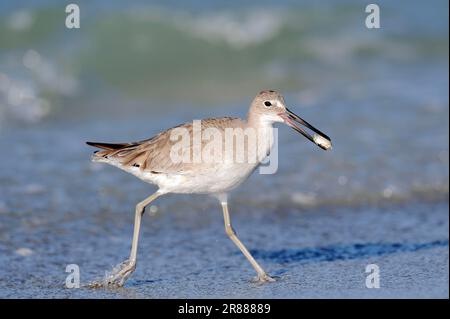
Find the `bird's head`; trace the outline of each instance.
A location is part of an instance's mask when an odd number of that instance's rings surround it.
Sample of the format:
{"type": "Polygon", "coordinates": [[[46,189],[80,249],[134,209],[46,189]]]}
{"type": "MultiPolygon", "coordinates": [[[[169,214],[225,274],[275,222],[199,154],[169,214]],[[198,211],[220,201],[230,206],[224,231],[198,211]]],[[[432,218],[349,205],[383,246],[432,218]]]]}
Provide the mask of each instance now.
{"type": "Polygon", "coordinates": [[[254,99],[251,105],[249,113],[249,118],[255,118],[264,123],[272,124],[277,122],[281,122],[286,124],[326,151],[327,150],[332,148],[331,140],[328,136],[317,129],[294,113],[287,108],[283,96],[275,90],[263,90],[254,99]],[[312,130],[312,136],[306,129],[312,130]]]}

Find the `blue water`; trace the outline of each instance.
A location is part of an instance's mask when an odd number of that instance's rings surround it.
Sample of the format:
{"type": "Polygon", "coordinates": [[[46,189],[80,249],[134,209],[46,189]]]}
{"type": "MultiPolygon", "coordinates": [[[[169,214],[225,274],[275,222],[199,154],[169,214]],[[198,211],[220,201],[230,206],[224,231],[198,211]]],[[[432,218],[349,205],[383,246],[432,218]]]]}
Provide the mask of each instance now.
{"type": "MultiPolygon", "coordinates": [[[[401,259],[400,265],[425,255],[441,277],[443,265],[448,263],[448,198],[449,184],[448,1],[377,1],[381,9],[381,30],[369,30],[364,26],[366,2],[358,1],[282,1],[278,2],[198,1],[79,1],[82,21],[80,30],[66,30],[64,4],[59,1],[45,0],[24,2],[0,1],[0,228],[0,264],[13,260],[18,272],[10,287],[0,286],[0,296],[17,296],[21,282],[27,281],[32,287],[23,296],[46,290],[41,296],[71,296],[67,291],[53,290],[58,273],[69,260],[88,263],[90,278],[121,262],[128,252],[134,205],[155,189],[112,167],[92,164],[89,160],[92,150],[83,144],[87,140],[122,142],[141,140],[180,123],[213,116],[245,116],[251,99],[262,89],[273,88],[283,93],[290,108],[332,138],[334,150],[325,153],[292,130],[279,125],[279,166],[275,175],[254,175],[231,196],[232,212],[244,224],[255,221],[255,227],[246,226],[246,240],[260,260],[272,262],[272,266],[288,261],[296,261],[288,273],[308,271],[306,259],[330,261],[331,272],[338,271],[339,263],[378,258],[401,259]],[[314,221],[316,212],[322,214],[312,229],[298,220],[305,211],[315,212],[306,217],[314,221]],[[98,260],[87,259],[86,247],[97,247],[102,253],[98,260]],[[326,234],[307,236],[324,228],[328,229],[326,234]],[[39,276],[26,277],[37,267],[39,276]],[[76,251],[70,259],[66,256],[72,247],[76,251]],[[105,251],[113,242],[120,247],[105,251]],[[258,234],[252,245],[252,231],[258,234]],[[79,243],[81,232],[86,241],[79,243]],[[370,233],[374,224],[378,232],[370,233]]],[[[207,233],[201,243],[214,243],[216,231],[209,233],[203,228],[222,221],[215,200],[197,200],[187,196],[169,196],[157,202],[157,211],[175,215],[147,225],[168,248],[180,242],[189,242],[191,230],[207,233]],[[173,243],[157,228],[162,227],[173,243]]],[[[158,289],[159,296],[178,296],[177,291],[189,291],[189,281],[178,287],[165,269],[164,263],[199,247],[185,244],[154,261],[149,254],[145,263],[159,267],[152,276],[146,273],[135,279],[138,287],[155,282],[169,285],[170,294],[158,289]]],[[[197,259],[186,257],[184,266],[172,269],[177,279],[185,276],[183,271],[194,263],[197,275],[209,273],[194,296],[208,296],[207,279],[215,276],[215,267],[200,264],[197,259]]],[[[229,296],[259,296],[234,285],[224,289],[229,296]]],[[[241,279],[241,265],[232,265],[231,277],[241,279]]],[[[277,296],[290,297],[288,283],[277,296]]],[[[241,257],[239,255],[212,256],[210,260],[241,257]]],[[[433,286],[434,276],[423,276],[424,283],[433,286]]],[[[326,289],[305,294],[309,296],[324,296],[326,289]]],[[[270,290],[264,290],[263,297],[270,297],[270,290]]],[[[80,297],[93,297],[85,290],[80,297]]],[[[8,269],[0,273],[9,277],[8,269]]],[[[91,248],[89,256],[97,255],[91,248]]]]}
{"type": "MultiPolygon", "coordinates": [[[[60,3],[52,1],[38,1],[25,7],[3,3],[0,49],[0,120],[5,136],[18,136],[13,129],[29,127],[28,133],[46,139],[47,127],[62,125],[71,138],[81,141],[92,139],[126,141],[146,138],[166,128],[194,118],[229,115],[245,116],[249,103],[258,90],[275,87],[285,94],[288,106],[332,137],[335,147],[333,153],[323,154],[290,131],[280,130],[280,168],[277,177],[269,179],[254,177],[266,188],[277,186],[279,195],[269,199],[306,205],[366,202],[447,196],[449,179],[448,160],[448,19],[445,1],[421,2],[380,2],[383,26],[378,30],[367,30],[364,25],[364,6],[359,0],[318,4],[314,0],[295,3],[286,0],[276,5],[265,3],[216,2],[205,7],[198,1],[183,2],[182,6],[169,2],[149,4],[139,1],[125,5],[118,1],[105,8],[104,1],[79,2],[83,18],[80,30],[67,30],[60,24],[65,15],[60,3]],[[86,125],[96,129],[98,133],[84,134],[86,125]],[[294,142],[295,148],[285,148],[286,142],[294,142]]],[[[259,195],[247,190],[258,201],[259,195]]],[[[46,144],[38,147],[46,152],[46,144]]]]}

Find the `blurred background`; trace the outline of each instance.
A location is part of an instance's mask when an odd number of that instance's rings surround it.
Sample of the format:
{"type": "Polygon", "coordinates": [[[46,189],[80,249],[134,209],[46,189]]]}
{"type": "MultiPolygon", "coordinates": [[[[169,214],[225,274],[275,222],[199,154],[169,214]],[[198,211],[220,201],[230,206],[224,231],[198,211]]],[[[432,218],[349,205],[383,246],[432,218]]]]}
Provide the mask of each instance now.
{"type": "MultiPolygon", "coordinates": [[[[381,29],[366,29],[365,1],[220,1],[76,1],[80,8],[81,29],[65,28],[65,3],[54,0],[29,1],[0,1],[0,146],[2,157],[0,167],[0,247],[2,263],[29,255],[35,258],[28,266],[36,267],[38,255],[44,265],[50,257],[41,251],[54,252],[53,259],[83,237],[95,241],[116,239],[120,247],[99,261],[117,262],[128,253],[134,204],[152,192],[153,188],[114,168],[89,163],[90,150],[84,141],[124,142],[144,139],[179,123],[212,116],[245,116],[251,99],[262,89],[276,89],[284,94],[289,108],[330,136],[334,144],[333,152],[323,152],[288,128],[279,127],[279,169],[276,175],[254,175],[232,197],[236,215],[270,210],[277,217],[290,210],[297,214],[309,210],[332,212],[400,205],[406,214],[420,206],[422,212],[439,205],[448,210],[449,170],[449,97],[448,1],[376,1],[381,10],[381,29]]],[[[208,222],[220,224],[219,208],[214,200],[196,201],[187,196],[170,196],[153,207],[153,212],[175,214],[170,217],[160,217],[159,226],[179,219],[181,227],[197,227],[208,222]],[[186,215],[197,222],[185,221],[186,215]],[[182,207],[185,213],[176,214],[182,207]]],[[[96,245],[79,242],[78,253],[86,258],[96,245]]],[[[54,272],[60,275],[64,261],[54,263],[54,272]]],[[[448,230],[448,215],[436,227],[448,230]]],[[[28,267],[21,258],[15,267],[28,267]]],[[[104,262],[91,272],[101,273],[104,262]]],[[[29,278],[29,270],[22,270],[22,278],[29,278]]]]}

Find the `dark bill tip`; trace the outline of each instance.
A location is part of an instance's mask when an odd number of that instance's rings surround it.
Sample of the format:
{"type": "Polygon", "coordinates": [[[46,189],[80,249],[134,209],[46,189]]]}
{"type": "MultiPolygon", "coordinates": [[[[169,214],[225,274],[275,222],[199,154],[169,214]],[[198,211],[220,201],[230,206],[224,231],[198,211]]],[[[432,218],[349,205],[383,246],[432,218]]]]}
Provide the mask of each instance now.
{"type": "Polygon", "coordinates": [[[317,145],[324,150],[328,150],[332,148],[331,139],[325,134],[310,124],[288,109],[286,108],[286,114],[280,114],[284,119],[286,123],[290,126],[295,130],[300,133],[312,142],[317,145]],[[296,124],[302,125],[314,132],[314,136],[312,136],[305,130],[296,124]]]}

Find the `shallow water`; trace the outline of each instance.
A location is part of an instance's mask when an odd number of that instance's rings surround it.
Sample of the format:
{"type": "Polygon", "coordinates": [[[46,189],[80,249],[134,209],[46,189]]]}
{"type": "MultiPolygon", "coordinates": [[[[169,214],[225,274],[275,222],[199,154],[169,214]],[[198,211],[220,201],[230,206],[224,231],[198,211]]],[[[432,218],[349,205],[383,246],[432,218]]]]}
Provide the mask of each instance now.
{"type": "Polygon", "coordinates": [[[64,32],[56,26],[63,11],[55,1],[36,1],[33,7],[22,8],[2,1],[0,27],[0,198],[0,297],[134,298],[215,297],[281,298],[316,297],[448,297],[448,193],[449,189],[448,2],[415,2],[410,6],[382,1],[383,25],[381,31],[368,31],[362,24],[363,10],[357,0],[317,5],[315,0],[296,5],[287,0],[276,6],[266,4],[238,7],[238,2],[223,2],[206,7],[190,0],[185,7],[160,4],[155,7],[139,1],[126,8],[118,4],[99,11],[102,0],[81,3],[87,15],[79,32],[64,32]],[[253,95],[263,88],[280,88],[290,108],[333,139],[333,151],[324,152],[284,125],[279,127],[278,171],[273,175],[255,174],[230,196],[231,214],[238,234],[270,273],[281,278],[274,284],[261,286],[248,282],[254,275],[250,266],[224,234],[220,209],[216,200],[207,197],[170,195],[159,199],[144,217],[138,267],[125,288],[114,290],[64,289],[66,264],[79,264],[83,283],[101,277],[128,256],[132,230],[134,205],[156,189],[110,166],[90,163],[91,150],[84,141],[126,142],[147,138],[162,130],[193,119],[229,115],[244,117],[253,95]],[[376,262],[382,270],[381,289],[365,289],[365,265],[376,262]],[[229,36],[238,31],[237,39],[229,36]]]}
{"type": "Polygon", "coordinates": [[[250,282],[255,274],[245,259],[224,233],[219,207],[195,211],[186,204],[185,209],[173,211],[162,209],[154,216],[144,218],[137,270],[122,289],[64,289],[66,265],[74,263],[80,267],[81,283],[85,284],[103,276],[128,255],[132,228],[132,213],[113,209],[92,210],[88,212],[75,211],[46,222],[38,213],[32,220],[24,217],[9,223],[13,228],[8,239],[3,239],[1,246],[1,276],[0,297],[39,298],[59,297],[66,298],[222,298],[234,297],[257,298],[336,298],[341,297],[388,298],[448,298],[448,202],[430,205],[414,204],[353,210],[322,209],[318,210],[279,209],[275,211],[264,209],[250,212],[233,204],[235,228],[238,234],[269,273],[278,278],[275,283],[261,285],[250,282]],[[381,270],[380,289],[365,288],[366,268],[367,264],[377,264],[381,270]],[[27,247],[30,251],[26,255],[17,247],[27,247]]]}
{"type": "MultiPolygon", "coordinates": [[[[125,287],[117,290],[64,289],[66,264],[76,264],[80,266],[82,283],[101,278],[129,254],[135,204],[155,190],[134,177],[109,166],[90,163],[89,158],[92,150],[82,143],[89,137],[111,134],[113,140],[118,136],[138,136],[142,128],[138,119],[129,122],[42,124],[32,128],[5,131],[0,146],[4,150],[13,139],[16,145],[3,163],[0,179],[2,190],[0,200],[0,297],[136,298],[238,297],[259,298],[335,297],[448,297],[448,192],[438,187],[416,191],[408,187],[408,181],[395,164],[388,162],[384,169],[391,167],[390,182],[400,186],[405,185],[405,192],[388,196],[376,188],[384,178],[365,178],[371,174],[361,172],[371,166],[371,154],[363,157],[345,172],[357,175],[360,189],[357,193],[348,185],[329,182],[330,176],[344,174],[332,166],[339,166],[343,152],[339,147],[327,154],[286,129],[283,139],[296,138],[299,149],[281,150],[279,172],[274,175],[254,175],[230,198],[231,214],[238,234],[270,273],[281,278],[275,284],[260,286],[249,282],[254,275],[250,265],[224,234],[220,207],[216,200],[205,196],[170,195],[160,198],[144,217],[139,252],[138,268],[125,287]],[[369,263],[377,263],[383,271],[382,289],[375,291],[364,287],[364,268],[369,263]],[[302,158],[303,153],[309,155],[297,173],[287,159],[302,158]],[[303,172],[313,180],[292,178],[303,172]],[[331,167],[324,173],[323,166],[331,167]]],[[[431,177],[430,172],[445,165],[437,158],[422,163],[424,174],[416,173],[415,178],[431,177]]],[[[409,165],[419,165],[422,156],[402,155],[409,165]]]]}

